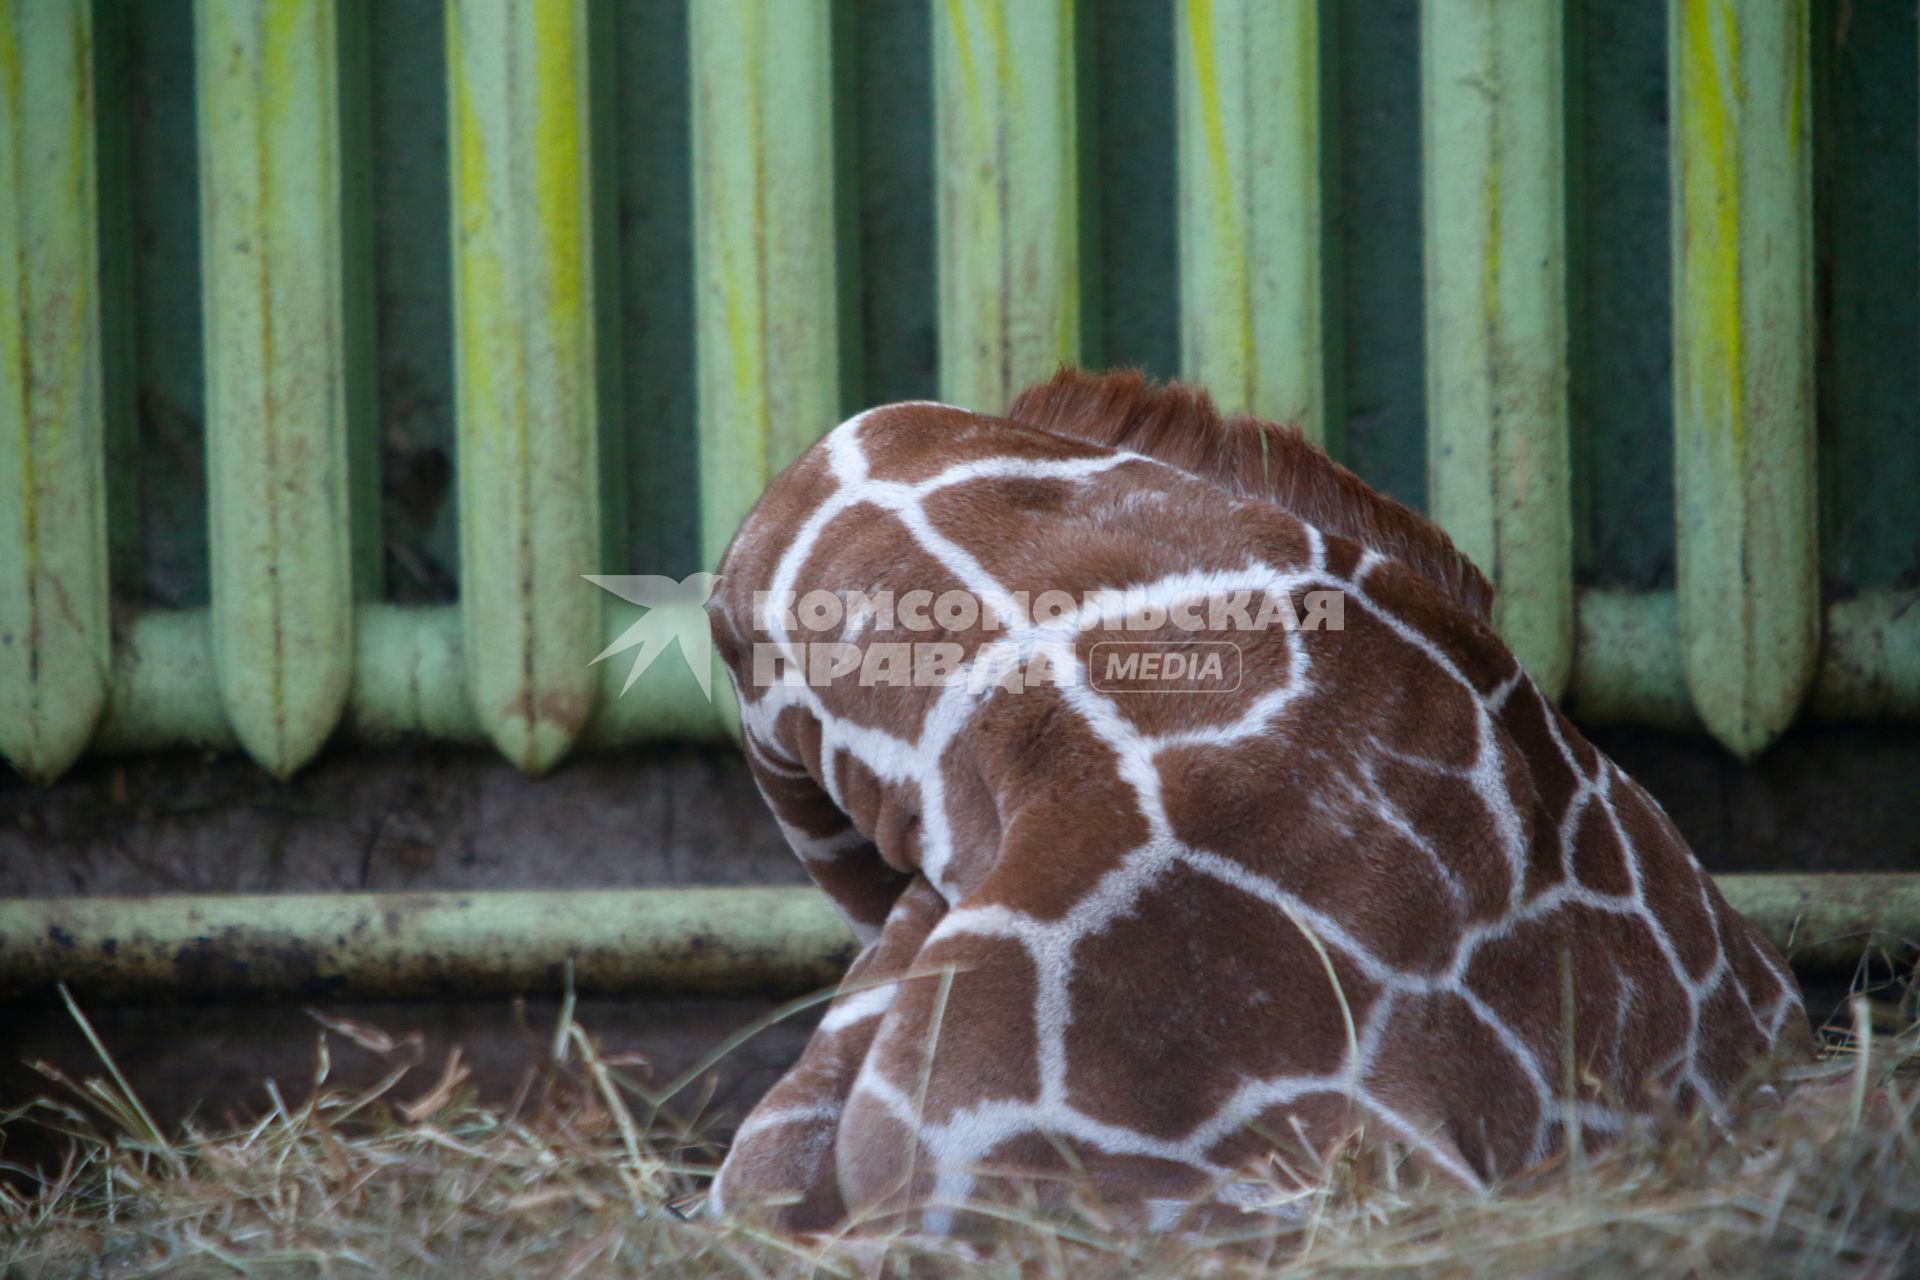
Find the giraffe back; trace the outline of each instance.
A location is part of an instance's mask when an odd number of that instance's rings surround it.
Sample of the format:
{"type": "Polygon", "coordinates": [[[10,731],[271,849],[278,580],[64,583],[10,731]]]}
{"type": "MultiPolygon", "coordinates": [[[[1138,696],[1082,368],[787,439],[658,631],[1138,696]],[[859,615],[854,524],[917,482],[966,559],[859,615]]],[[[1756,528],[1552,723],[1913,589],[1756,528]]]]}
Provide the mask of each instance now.
{"type": "Polygon", "coordinates": [[[1431,523],[1373,492],[1288,430],[1220,417],[1196,391],[1068,373],[1020,397],[1004,420],[925,403],[873,409],[833,431],[774,483],[732,544],[710,611],[739,696],[749,763],[797,852],[867,945],[806,1055],[747,1122],[715,1192],[719,1205],[781,1200],[786,1225],[827,1225],[846,1212],[918,1205],[934,1227],[1011,1177],[1071,1169],[1156,1223],[1253,1195],[1246,1172],[1280,1150],[1293,1169],[1362,1126],[1402,1144],[1439,1175],[1480,1184],[1547,1157],[1577,1123],[1592,1144],[1673,1107],[1718,1106],[1782,1043],[1806,1037],[1799,995],[1777,952],[1727,906],[1660,808],[1543,698],[1487,624],[1487,583],[1431,523]],[[1221,656],[1217,679],[1173,656],[1221,656]]]}

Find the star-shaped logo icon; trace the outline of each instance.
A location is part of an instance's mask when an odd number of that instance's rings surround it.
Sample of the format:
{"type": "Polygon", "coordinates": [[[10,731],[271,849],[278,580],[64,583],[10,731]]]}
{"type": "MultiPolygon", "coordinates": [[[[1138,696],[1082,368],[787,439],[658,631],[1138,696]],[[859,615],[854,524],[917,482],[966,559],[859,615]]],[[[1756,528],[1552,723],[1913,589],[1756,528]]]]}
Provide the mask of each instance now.
{"type": "Polygon", "coordinates": [[[711,701],[710,630],[703,607],[719,575],[699,571],[680,581],[661,575],[582,575],[589,581],[647,611],[592,660],[592,665],[633,648],[638,650],[620,693],[625,694],[645,671],[677,640],[683,657],[705,696],[711,701]]]}

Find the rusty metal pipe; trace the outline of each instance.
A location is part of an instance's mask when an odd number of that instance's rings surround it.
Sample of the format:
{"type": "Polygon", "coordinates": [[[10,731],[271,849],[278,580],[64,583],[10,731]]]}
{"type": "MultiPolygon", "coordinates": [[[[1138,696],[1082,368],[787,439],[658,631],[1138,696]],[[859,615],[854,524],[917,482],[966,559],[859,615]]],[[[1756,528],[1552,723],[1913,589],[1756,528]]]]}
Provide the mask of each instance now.
{"type": "MultiPolygon", "coordinates": [[[[823,896],[807,886],[546,891],[49,898],[0,901],[0,997],[37,996],[62,979],[84,994],[114,998],[249,994],[301,998],[338,993],[368,996],[473,995],[562,989],[568,959],[582,991],[660,991],[696,995],[809,990],[832,983],[852,954],[851,939],[823,896]]],[[[1742,874],[1717,877],[1727,899],[1788,951],[1805,975],[1845,976],[1869,949],[1909,954],[1920,940],[1920,874],[1742,874]]]]}
{"type": "Polygon", "coordinates": [[[1788,956],[1796,970],[1806,976],[1845,977],[1853,973],[1864,957],[1875,954],[1910,963],[1920,954],[1920,873],[1754,873],[1718,875],[1714,878],[1727,901],[1767,934],[1788,956]]]}
{"type": "Polygon", "coordinates": [[[853,955],[852,939],[824,896],[809,887],[596,890],[49,898],[0,901],[0,997],[39,997],[64,980],[83,997],[107,998],[266,994],[302,999],[339,993],[369,996],[467,996],[515,991],[561,992],[569,959],[580,991],[646,990],[702,995],[809,990],[833,983],[853,955]]]}

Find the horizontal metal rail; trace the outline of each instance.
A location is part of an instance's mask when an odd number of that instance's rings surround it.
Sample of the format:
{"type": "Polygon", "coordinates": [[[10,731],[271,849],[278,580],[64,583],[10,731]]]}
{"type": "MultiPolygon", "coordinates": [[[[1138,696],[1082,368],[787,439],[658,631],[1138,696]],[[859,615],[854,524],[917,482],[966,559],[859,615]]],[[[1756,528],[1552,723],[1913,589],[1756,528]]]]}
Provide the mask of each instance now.
{"type": "MultiPolygon", "coordinates": [[[[471,706],[465,636],[460,606],[400,606],[369,603],[356,612],[355,669],[342,729],[355,742],[381,744],[412,737],[484,745],[490,736],[471,706]]],[[[205,610],[146,613],[137,619],[116,656],[111,699],[91,749],[107,753],[146,751],[182,746],[231,749],[235,736],[221,715],[208,661],[211,643],[205,610]]],[[[736,723],[734,703],[715,654],[689,654],[688,661],[708,661],[715,698],[709,701],[678,651],[662,653],[623,694],[631,663],[624,654],[591,669],[601,703],[580,737],[583,746],[604,747],[659,740],[724,741],[736,723]]],[[[696,628],[703,634],[706,618],[697,606],[662,606],[648,614],[664,637],[696,628]]],[[[609,597],[604,609],[605,644],[615,640],[641,616],[636,608],[609,597]]],[[[597,591],[590,583],[576,582],[577,591],[597,591]]]]}
{"type": "Polygon", "coordinates": [[[835,981],[853,954],[853,940],[823,894],[809,887],[756,887],[448,893],[97,897],[0,901],[0,999],[44,994],[57,980],[97,997],[155,997],[170,993],[389,996],[562,990],[571,961],[574,986],[583,991],[649,990],[709,994],[815,989],[835,981]]]}
{"type": "MultiPolygon", "coordinates": [[[[1674,593],[1627,593],[1589,590],[1578,595],[1576,661],[1568,698],[1576,715],[1586,723],[1631,723],[1698,733],[1704,726],[1683,660],[1680,609],[1674,593]]],[[[1821,657],[1812,691],[1804,706],[1811,718],[1829,721],[1920,719],[1920,590],[1871,592],[1826,606],[1821,657]]]]}
{"type": "MultiPolygon", "coordinates": [[[[352,742],[378,745],[412,737],[485,746],[490,736],[468,698],[467,637],[458,604],[363,604],[355,616],[353,679],[342,729],[352,742]]],[[[91,748],[102,753],[177,747],[233,748],[235,736],[223,715],[209,660],[212,642],[205,610],[172,610],[137,617],[113,663],[113,693],[91,748]]],[[[736,722],[733,698],[710,644],[686,659],[706,663],[716,698],[708,700],[679,651],[662,652],[623,694],[631,662],[617,655],[589,671],[602,700],[579,740],[587,747],[614,747],[652,741],[727,741],[736,722]]],[[[697,604],[664,604],[649,614],[662,634],[705,633],[707,618],[697,604]]],[[[640,617],[636,607],[610,598],[605,605],[605,644],[615,640],[640,617]]],[[[575,589],[598,591],[582,580],[575,589]]]]}
{"type": "MultiPolygon", "coordinates": [[[[414,736],[484,745],[488,738],[468,702],[462,626],[457,606],[366,605],[356,611],[355,668],[342,730],[354,741],[377,744],[414,736]]],[[[1576,658],[1569,696],[1576,714],[1589,723],[1639,723],[1680,731],[1700,730],[1682,662],[1675,596],[1670,593],[1634,594],[1587,590],[1579,595],[1576,658]]],[[[235,743],[213,684],[209,630],[203,610],[145,614],[136,620],[116,655],[109,704],[90,748],[103,752],[143,751],[179,746],[231,748],[235,743]]],[[[1814,717],[1835,720],[1920,718],[1920,591],[1872,593],[1828,607],[1823,660],[1809,706],[1814,717]]],[[[678,653],[668,652],[652,663],[628,693],[620,693],[629,668],[623,657],[599,665],[600,708],[582,735],[582,745],[600,747],[670,739],[722,741],[730,734],[735,710],[722,672],[713,668],[714,700],[709,703],[678,653]]],[[[609,597],[605,629],[607,643],[618,637],[639,614],[609,597]]],[[[660,619],[661,635],[674,634],[676,613],[660,619]]]]}
{"type": "MultiPolygon", "coordinates": [[[[476,994],[561,989],[569,963],[578,990],[703,993],[783,993],[820,988],[835,980],[852,954],[853,942],[824,895],[809,887],[603,889],[599,890],[25,899],[0,902],[0,998],[43,995],[59,980],[95,997],[148,998],[173,994],[476,994]]],[[[1717,877],[1725,897],[1781,946],[1805,975],[1846,976],[1871,948],[1905,954],[1920,940],[1920,874],[1795,875],[1755,874],[1717,877]]]]}

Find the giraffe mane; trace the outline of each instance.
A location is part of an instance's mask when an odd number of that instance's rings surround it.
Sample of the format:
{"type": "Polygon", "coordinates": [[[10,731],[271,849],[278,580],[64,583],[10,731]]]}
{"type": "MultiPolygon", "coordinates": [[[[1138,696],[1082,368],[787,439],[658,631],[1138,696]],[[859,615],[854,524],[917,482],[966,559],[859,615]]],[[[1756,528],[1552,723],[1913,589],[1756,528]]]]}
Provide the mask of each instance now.
{"type": "Polygon", "coordinates": [[[1485,577],[1435,523],[1377,491],[1310,442],[1294,426],[1276,424],[1245,415],[1222,415],[1204,389],[1177,382],[1155,383],[1136,369],[1096,374],[1062,366],[1049,381],[1032,384],[1020,392],[1005,415],[1010,420],[1057,435],[1143,454],[1212,482],[1236,496],[1269,502],[1325,532],[1345,537],[1406,565],[1439,587],[1482,622],[1490,622],[1493,591],[1485,577]]]}

